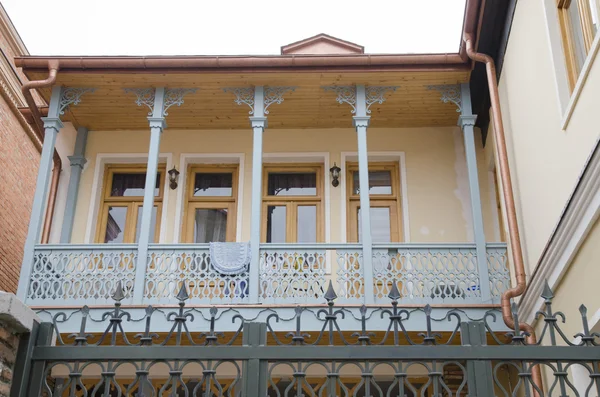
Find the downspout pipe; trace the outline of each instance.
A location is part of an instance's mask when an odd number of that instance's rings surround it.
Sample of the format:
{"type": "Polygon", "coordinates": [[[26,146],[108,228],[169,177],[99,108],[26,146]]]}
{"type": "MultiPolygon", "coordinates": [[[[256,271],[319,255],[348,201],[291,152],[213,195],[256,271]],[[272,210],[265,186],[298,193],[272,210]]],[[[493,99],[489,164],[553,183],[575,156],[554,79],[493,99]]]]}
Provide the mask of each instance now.
{"type": "MultiPolygon", "coordinates": [[[[39,110],[30,90],[52,86],[56,81],[57,74],[59,69],[59,62],[56,60],[50,60],[48,63],[49,74],[47,79],[27,82],[22,87],[22,92],[31,112],[38,138],[42,143],[44,139],[44,129],[39,110]]],[[[62,162],[56,149],[55,148],[53,158],[54,165],[52,172],[52,178],[49,191],[49,195],[41,237],[41,243],[48,243],[50,234],[58,189],[58,185],[60,180],[60,174],[62,170],[62,162]]]]}
{"type": "MultiPolygon", "coordinates": [[[[469,33],[465,32],[463,36],[466,46],[466,51],[469,58],[476,62],[480,62],[485,64],[490,96],[494,130],[494,140],[498,157],[500,178],[503,188],[503,197],[505,203],[511,249],[515,272],[516,286],[504,292],[501,297],[501,307],[503,320],[509,328],[515,329],[515,324],[511,310],[511,299],[522,295],[525,291],[527,283],[522,249],[517,218],[516,207],[514,199],[512,181],[510,173],[505,135],[501,111],[495,64],[491,56],[475,51],[473,36],[469,33]]],[[[532,345],[536,343],[535,331],[531,325],[520,322],[519,329],[528,333],[527,342],[532,345]]],[[[542,390],[542,378],[539,366],[534,366],[532,370],[533,382],[542,390]]]]}

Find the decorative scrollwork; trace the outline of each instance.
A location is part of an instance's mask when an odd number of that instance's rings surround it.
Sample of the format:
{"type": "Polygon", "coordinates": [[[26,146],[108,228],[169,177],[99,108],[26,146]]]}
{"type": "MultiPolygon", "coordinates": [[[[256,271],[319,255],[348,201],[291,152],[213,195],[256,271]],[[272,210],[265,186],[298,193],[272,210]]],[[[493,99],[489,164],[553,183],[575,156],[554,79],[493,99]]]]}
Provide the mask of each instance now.
{"type": "Polygon", "coordinates": [[[284,100],[283,95],[287,92],[294,92],[296,87],[284,86],[281,87],[265,87],[264,92],[264,114],[269,114],[268,108],[272,103],[281,104],[284,100]]]}
{"type": "Polygon", "coordinates": [[[135,102],[138,106],[144,105],[148,107],[149,111],[148,116],[152,115],[153,111],[155,96],[155,88],[124,88],[124,93],[131,93],[135,94],[137,98],[135,102]]]}
{"type": "Polygon", "coordinates": [[[168,110],[172,105],[181,106],[184,102],[183,97],[187,94],[196,92],[198,88],[175,88],[171,89],[166,89],[164,98],[163,107],[163,116],[168,116],[168,110]]]}
{"type": "Polygon", "coordinates": [[[385,94],[390,91],[395,92],[399,86],[368,86],[365,88],[366,92],[366,110],[367,114],[371,113],[370,107],[375,103],[382,104],[386,99],[385,94]]]}
{"type": "Polygon", "coordinates": [[[441,94],[441,101],[444,103],[454,103],[457,107],[456,112],[460,113],[462,110],[461,87],[459,84],[451,84],[449,85],[428,85],[426,88],[429,90],[438,90],[441,94]]]}
{"type": "MultiPolygon", "coordinates": [[[[337,95],[336,101],[341,104],[346,103],[352,107],[351,114],[356,114],[357,108],[357,95],[356,86],[326,86],[322,88],[326,91],[335,92],[337,95]]],[[[367,114],[371,113],[370,107],[375,103],[382,104],[386,99],[385,94],[389,91],[396,91],[399,86],[366,86],[365,89],[366,101],[365,105],[367,114]]]]}
{"type": "Polygon", "coordinates": [[[93,88],[65,88],[61,91],[61,95],[59,105],[59,114],[63,116],[67,108],[71,105],[78,105],[81,101],[81,97],[86,93],[92,93],[97,89],[93,88]]]}
{"type": "Polygon", "coordinates": [[[250,109],[249,114],[254,114],[254,87],[228,87],[223,89],[223,91],[226,92],[233,93],[237,98],[233,101],[238,105],[246,104],[250,109]]]}
{"type": "Polygon", "coordinates": [[[326,86],[321,88],[328,92],[333,92],[337,94],[337,98],[336,99],[339,104],[348,103],[352,108],[351,114],[356,114],[356,86],[326,86]]]}

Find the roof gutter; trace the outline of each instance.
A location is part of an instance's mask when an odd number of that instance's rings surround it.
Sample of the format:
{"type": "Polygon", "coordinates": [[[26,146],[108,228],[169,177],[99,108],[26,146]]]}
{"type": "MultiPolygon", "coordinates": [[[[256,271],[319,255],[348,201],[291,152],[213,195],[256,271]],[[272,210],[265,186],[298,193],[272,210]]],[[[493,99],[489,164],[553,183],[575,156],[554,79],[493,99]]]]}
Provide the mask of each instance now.
{"type": "Polygon", "coordinates": [[[82,70],[89,72],[96,70],[111,70],[115,71],[134,70],[158,71],[167,70],[172,72],[189,70],[220,71],[237,71],[241,70],[256,71],[287,71],[346,70],[384,69],[429,68],[437,70],[446,67],[465,67],[465,62],[459,54],[396,54],[324,55],[303,55],[250,56],[178,56],[174,57],[160,56],[113,56],[105,57],[89,56],[67,57],[29,56],[15,58],[15,66],[27,69],[48,69],[48,61],[59,61],[61,69],[64,72],[82,70]]]}
{"type": "MultiPolygon", "coordinates": [[[[44,127],[40,112],[31,92],[32,89],[37,89],[52,86],[56,81],[57,74],[59,69],[59,62],[56,60],[50,60],[45,64],[49,72],[47,79],[41,80],[26,82],[22,87],[22,92],[32,114],[36,133],[40,142],[43,142],[45,137],[44,131],[44,127]]],[[[50,186],[49,195],[42,232],[41,239],[42,244],[48,243],[50,234],[58,189],[62,167],[62,162],[56,148],[53,155],[53,163],[52,178],[50,186]]]]}

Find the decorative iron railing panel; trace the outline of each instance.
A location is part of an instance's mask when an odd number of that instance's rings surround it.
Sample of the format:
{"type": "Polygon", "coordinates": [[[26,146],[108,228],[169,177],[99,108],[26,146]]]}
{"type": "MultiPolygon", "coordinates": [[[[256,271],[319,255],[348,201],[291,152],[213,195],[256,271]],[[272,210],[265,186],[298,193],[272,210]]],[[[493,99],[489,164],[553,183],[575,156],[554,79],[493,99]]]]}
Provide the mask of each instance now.
{"type": "Polygon", "coordinates": [[[135,319],[121,306],[125,293],[121,283],[117,284],[114,294],[114,307],[101,316],[105,331],[93,335],[88,332],[89,308],[80,308],[81,324],[77,333],[66,336],[60,329],[67,320],[67,314],[57,312],[52,322],[33,327],[31,347],[20,351],[19,362],[33,362],[15,379],[18,395],[79,396],[189,396],[195,397],[306,396],[446,397],[489,396],[574,396],[597,397],[600,393],[600,334],[591,332],[585,305],[580,307],[580,335],[566,335],[560,327],[566,316],[552,309],[553,293],[547,285],[543,292],[545,308],[537,314],[541,328],[536,341],[521,331],[516,303],[511,307],[515,331],[507,334],[492,331],[492,323],[502,321],[498,311],[491,310],[479,319],[472,319],[459,310],[449,310],[442,318],[434,318],[429,304],[419,309],[406,309],[399,306],[400,292],[394,283],[390,289],[387,305],[377,308],[362,307],[359,327],[354,329],[339,328],[346,311],[337,306],[333,285],[330,281],[324,296],[327,306],[315,313],[315,320],[321,323],[320,331],[307,333],[304,327],[307,310],[299,307],[294,318],[283,319],[274,313],[261,323],[235,318],[239,326],[236,332],[220,333],[222,313],[230,309],[211,308],[209,317],[195,316],[196,310],[185,305],[191,299],[184,285],[177,293],[178,308],[165,315],[171,331],[159,334],[151,332],[158,309],[148,307],[143,319],[135,319]],[[405,325],[416,314],[420,315],[422,333],[407,332],[405,325]],[[279,332],[273,326],[281,321],[291,322],[296,327],[291,333],[279,332]],[[128,331],[130,324],[142,320],[145,324],[145,331],[135,334],[128,331]],[[387,321],[386,331],[371,332],[373,321],[387,321]],[[452,324],[451,331],[440,332],[448,323],[452,324]]]}
{"type": "Polygon", "coordinates": [[[30,281],[27,293],[27,303],[31,305],[44,305],[55,304],[60,305],[103,304],[110,303],[110,298],[119,280],[123,283],[126,303],[132,295],[137,256],[136,245],[120,245],[98,244],[96,245],[36,245],[30,281]]]}
{"type": "Polygon", "coordinates": [[[212,267],[208,244],[187,245],[183,244],[174,246],[150,245],[148,253],[149,257],[146,271],[144,296],[148,303],[174,303],[178,292],[184,282],[189,291],[191,302],[206,304],[223,304],[244,303],[248,302],[249,275],[248,271],[235,275],[222,275],[212,267]]]}

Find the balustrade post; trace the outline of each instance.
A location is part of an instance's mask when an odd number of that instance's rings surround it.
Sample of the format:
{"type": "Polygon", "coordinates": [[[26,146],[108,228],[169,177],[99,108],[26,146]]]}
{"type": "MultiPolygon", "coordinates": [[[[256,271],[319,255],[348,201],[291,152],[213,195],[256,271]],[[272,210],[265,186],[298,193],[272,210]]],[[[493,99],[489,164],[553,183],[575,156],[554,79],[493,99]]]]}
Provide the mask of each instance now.
{"type": "MultiPolygon", "coordinates": [[[[469,395],[478,396],[494,396],[494,390],[492,366],[490,360],[468,360],[466,367],[467,373],[463,375],[467,377],[467,382],[469,395]]],[[[461,344],[464,346],[487,346],[485,324],[479,320],[472,322],[464,322],[460,324],[461,338],[461,344]]]]}
{"type": "Polygon", "coordinates": [[[165,87],[160,87],[155,89],[154,98],[154,104],[152,114],[148,119],[150,128],[150,139],[144,193],[140,230],[140,234],[138,240],[137,259],[133,293],[133,304],[141,304],[143,300],[144,292],[146,270],[148,263],[148,247],[151,237],[151,232],[155,231],[151,227],[154,202],[155,190],[158,167],[161,135],[166,125],[164,114],[164,107],[165,87]]]}
{"type": "Polygon", "coordinates": [[[461,90],[461,113],[458,123],[462,130],[463,134],[468,175],[474,237],[476,248],[477,263],[479,275],[479,287],[482,301],[487,302],[491,300],[491,296],[485,236],[479,183],[478,176],[478,172],[474,134],[474,127],[477,116],[472,113],[469,83],[463,83],[460,88],[461,90]]]}
{"type": "MultiPolygon", "coordinates": [[[[242,375],[242,396],[266,396],[268,388],[268,364],[265,360],[251,359],[243,362],[242,375]]],[[[243,325],[242,342],[243,346],[254,347],[264,347],[267,343],[267,328],[266,323],[248,322],[243,325]]]]}

